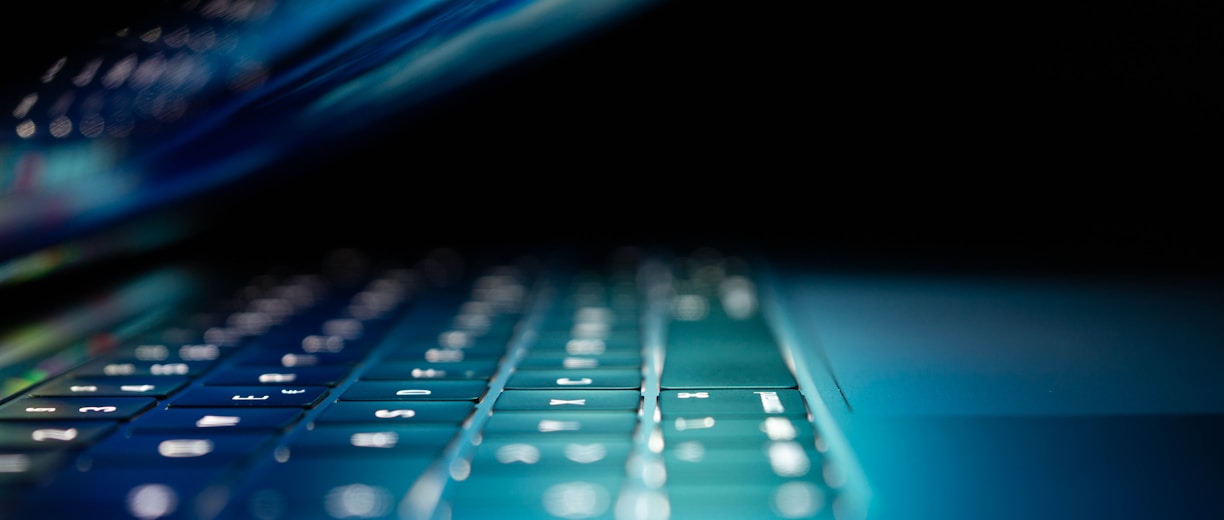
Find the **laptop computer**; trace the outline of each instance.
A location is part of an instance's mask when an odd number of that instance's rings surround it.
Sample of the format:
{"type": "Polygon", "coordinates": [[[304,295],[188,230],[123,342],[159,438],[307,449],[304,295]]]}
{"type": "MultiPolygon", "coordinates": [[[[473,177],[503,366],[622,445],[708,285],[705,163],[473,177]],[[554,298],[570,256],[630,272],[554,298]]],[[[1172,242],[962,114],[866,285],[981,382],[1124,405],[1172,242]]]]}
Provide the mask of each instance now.
{"type": "MultiPolygon", "coordinates": [[[[100,46],[78,47],[85,37],[47,43],[31,73],[6,83],[6,133],[0,143],[0,285],[6,313],[1,340],[0,518],[954,518],[1219,516],[1220,449],[1220,278],[1210,210],[1136,214],[1062,180],[1059,198],[1020,188],[1024,201],[1001,201],[1036,165],[1085,163],[1098,170],[1142,163],[1136,153],[1106,152],[1137,143],[1163,162],[1178,156],[1220,112],[1206,91],[1219,77],[1199,70],[1209,32],[1196,28],[1201,10],[1113,11],[1100,26],[1099,10],[1071,8],[1036,39],[1010,40],[1039,15],[1019,12],[979,33],[932,12],[867,17],[843,7],[824,14],[846,23],[808,27],[809,16],[682,2],[370,2],[334,6],[302,2],[184,2],[98,15],[100,46]],[[854,174],[892,182],[935,168],[989,171],[997,180],[917,186],[921,201],[894,203],[833,181],[854,174]]],[[[11,42],[37,41],[44,25],[33,22],[11,42]]]]}

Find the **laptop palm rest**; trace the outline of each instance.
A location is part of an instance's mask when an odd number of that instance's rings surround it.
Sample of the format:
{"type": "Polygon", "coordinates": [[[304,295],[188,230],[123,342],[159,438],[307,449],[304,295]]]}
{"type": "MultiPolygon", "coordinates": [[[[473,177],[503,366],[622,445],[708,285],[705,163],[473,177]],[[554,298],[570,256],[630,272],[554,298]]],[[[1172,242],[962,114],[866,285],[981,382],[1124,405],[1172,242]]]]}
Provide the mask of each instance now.
{"type": "Polygon", "coordinates": [[[828,272],[802,275],[790,291],[794,320],[809,346],[817,344],[843,396],[826,396],[874,494],[871,518],[1088,518],[1218,517],[1224,513],[1224,501],[1215,500],[1224,478],[1224,388],[1218,377],[1224,367],[1224,293],[1217,282],[1182,279],[1016,277],[967,275],[869,274],[857,272],[828,272]]]}

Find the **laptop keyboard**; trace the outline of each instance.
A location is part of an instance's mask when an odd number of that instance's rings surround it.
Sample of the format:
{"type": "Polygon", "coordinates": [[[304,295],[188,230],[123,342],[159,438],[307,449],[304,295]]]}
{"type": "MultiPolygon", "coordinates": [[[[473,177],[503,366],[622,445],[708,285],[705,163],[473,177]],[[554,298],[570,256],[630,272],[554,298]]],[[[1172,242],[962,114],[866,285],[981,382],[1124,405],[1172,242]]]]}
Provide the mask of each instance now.
{"type": "Polygon", "coordinates": [[[591,519],[833,518],[841,483],[762,308],[760,293],[745,261],[709,250],[672,258],[625,248],[593,261],[577,258],[518,257],[487,266],[444,249],[414,261],[382,267],[352,251],[334,253],[316,273],[287,275],[268,273],[251,278],[218,303],[187,311],[77,367],[43,381],[0,404],[0,519],[45,517],[306,519],[313,518],[534,518],[591,519]]]}

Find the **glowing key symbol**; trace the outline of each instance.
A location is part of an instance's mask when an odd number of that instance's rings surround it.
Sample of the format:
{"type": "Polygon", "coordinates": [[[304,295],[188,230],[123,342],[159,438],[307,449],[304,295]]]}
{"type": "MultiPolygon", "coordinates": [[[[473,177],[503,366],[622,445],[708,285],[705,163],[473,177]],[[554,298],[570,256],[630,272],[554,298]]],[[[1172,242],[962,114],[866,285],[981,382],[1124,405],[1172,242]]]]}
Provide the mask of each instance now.
{"type": "Polygon", "coordinates": [[[260,383],[289,383],[295,381],[297,377],[297,374],[290,373],[286,374],[276,373],[267,373],[259,375],[258,379],[260,383]]]}
{"type": "Polygon", "coordinates": [[[776,392],[770,391],[765,392],[753,392],[760,396],[762,406],[765,413],[784,413],[784,408],[776,392]]]}
{"type": "Polygon", "coordinates": [[[425,357],[426,361],[437,363],[440,362],[460,362],[464,360],[464,353],[462,350],[444,349],[438,349],[430,349],[425,352],[425,357]]]}
{"type": "Polygon", "coordinates": [[[395,432],[364,432],[362,433],[355,433],[350,436],[350,444],[356,447],[383,448],[394,448],[398,442],[398,434],[395,432]]]}
{"type": "Polygon", "coordinates": [[[677,431],[712,428],[715,424],[715,419],[712,417],[706,417],[698,419],[691,419],[677,418],[675,422],[675,427],[677,431]]]}
{"type": "Polygon", "coordinates": [[[163,457],[172,458],[185,458],[202,456],[212,452],[214,447],[211,441],[204,439],[187,439],[185,440],[168,440],[161,442],[158,446],[158,451],[163,457]]]}
{"type": "Polygon", "coordinates": [[[93,385],[76,385],[68,387],[70,391],[75,393],[88,392],[94,392],[98,391],[98,387],[93,385]]]}
{"type": "Polygon", "coordinates": [[[319,360],[318,356],[308,354],[304,355],[286,354],[281,358],[281,364],[285,367],[308,366],[313,366],[318,364],[319,360]]]}
{"type": "Polygon", "coordinates": [[[113,406],[94,406],[92,407],[83,407],[79,408],[79,412],[84,413],[98,412],[101,413],[111,413],[117,411],[117,407],[113,406]]]}
{"type": "Polygon", "coordinates": [[[404,389],[396,392],[396,396],[412,396],[429,395],[432,393],[431,390],[423,389],[404,389]]]}
{"type": "Polygon", "coordinates": [[[149,367],[150,374],[155,375],[185,375],[189,373],[189,366],[184,363],[170,363],[168,364],[154,364],[149,367]]]}
{"type": "Polygon", "coordinates": [[[68,429],[39,429],[32,432],[31,436],[32,440],[40,442],[49,440],[60,441],[70,441],[75,439],[79,432],[74,428],[68,429]]]}
{"type": "Polygon", "coordinates": [[[302,344],[303,351],[310,353],[327,352],[339,352],[343,350],[344,346],[343,338],[336,336],[327,336],[311,335],[303,339],[302,344]]]}
{"type": "Polygon", "coordinates": [[[200,428],[217,427],[229,427],[237,425],[240,421],[240,417],[236,416],[222,416],[207,415],[196,421],[195,425],[200,428]]]}
{"type": "Polygon", "coordinates": [[[149,385],[124,385],[120,386],[120,390],[126,392],[139,392],[141,393],[148,392],[157,388],[153,385],[149,385]]]}
{"type": "Polygon", "coordinates": [[[179,355],[182,358],[188,360],[214,360],[219,358],[220,352],[216,345],[208,344],[201,344],[199,345],[186,345],[180,348],[179,355]]]}
{"type": "Polygon", "coordinates": [[[580,429],[580,423],[575,421],[541,420],[538,424],[538,431],[545,433],[563,431],[576,431],[580,429]]]}
{"type": "Polygon", "coordinates": [[[293,395],[305,393],[307,391],[304,389],[282,389],[279,393],[286,395],[293,395]]]}
{"type": "Polygon", "coordinates": [[[603,459],[607,455],[607,450],[605,446],[599,443],[586,444],[570,443],[565,446],[564,450],[566,458],[572,461],[582,464],[586,464],[596,462],[603,459]]]}
{"type": "Polygon", "coordinates": [[[521,463],[530,465],[538,462],[540,458],[540,452],[537,448],[529,444],[517,443],[502,446],[498,448],[495,455],[498,461],[503,464],[521,463]]]}
{"type": "Polygon", "coordinates": [[[761,424],[760,429],[768,436],[770,440],[779,441],[788,441],[797,438],[797,431],[794,425],[787,419],[783,417],[769,417],[761,424]]]}
{"type": "Polygon", "coordinates": [[[596,339],[575,339],[567,342],[565,349],[568,354],[573,355],[603,355],[606,351],[606,345],[602,340],[596,339]]]}
{"type": "Polygon", "coordinates": [[[674,448],[676,458],[681,461],[697,463],[703,461],[706,451],[703,444],[697,441],[687,441],[678,444],[674,448]]]}
{"type": "Polygon", "coordinates": [[[251,395],[245,396],[234,395],[231,400],[238,401],[261,401],[266,400],[271,397],[267,395],[258,397],[251,395]]]}
{"type": "Polygon", "coordinates": [[[168,349],[163,345],[141,345],[136,348],[134,353],[136,358],[141,360],[158,361],[166,359],[169,354],[168,349]]]}
{"type": "Polygon", "coordinates": [[[584,406],[586,403],[586,399],[567,400],[561,399],[550,399],[549,406],[569,405],[584,406]]]}
{"type": "Polygon", "coordinates": [[[602,486],[580,481],[572,481],[553,485],[545,490],[542,500],[546,511],[554,517],[576,519],[597,517],[603,514],[609,506],[609,494],[602,486]]]}
{"type": "Polygon", "coordinates": [[[564,368],[595,368],[599,366],[599,360],[594,358],[582,358],[568,357],[563,359],[562,364],[564,368]]]}
{"type": "Polygon", "coordinates": [[[434,369],[413,369],[410,375],[414,378],[442,378],[446,377],[446,371],[434,369]]]}
{"type": "Polygon", "coordinates": [[[130,375],[135,373],[136,369],[135,364],[126,363],[124,364],[108,364],[103,367],[103,371],[105,375],[130,375]]]}
{"type": "Polygon", "coordinates": [[[693,393],[685,392],[680,392],[677,396],[678,398],[683,399],[693,398],[704,399],[709,398],[708,392],[697,392],[693,393]]]}
{"type": "Polygon", "coordinates": [[[29,471],[32,464],[31,460],[28,455],[20,454],[5,454],[0,456],[0,474],[7,473],[23,473],[29,471]]]}
{"type": "Polygon", "coordinates": [[[768,449],[768,456],[771,467],[777,476],[786,477],[800,477],[807,474],[811,466],[810,460],[801,445],[792,441],[771,442],[768,449]]]}
{"type": "Polygon", "coordinates": [[[27,407],[24,412],[31,413],[51,413],[56,411],[56,408],[52,407],[27,407]]]}
{"type": "Polygon", "coordinates": [[[564,386],[570,386],[589,385],[593,383],[593,379],[584,377],[577,380],[571,379],[567,377],[565,378],[560,378],[556,380],[556,384],[564,386]]]}
{"type": "Polygon", "coordinates": [[[410,418],[415,416],[415,411],[410,409],[385,410],[377,410],[374,415],[379,418],[395,418],[399,417],[406,418],[410,418]]]}

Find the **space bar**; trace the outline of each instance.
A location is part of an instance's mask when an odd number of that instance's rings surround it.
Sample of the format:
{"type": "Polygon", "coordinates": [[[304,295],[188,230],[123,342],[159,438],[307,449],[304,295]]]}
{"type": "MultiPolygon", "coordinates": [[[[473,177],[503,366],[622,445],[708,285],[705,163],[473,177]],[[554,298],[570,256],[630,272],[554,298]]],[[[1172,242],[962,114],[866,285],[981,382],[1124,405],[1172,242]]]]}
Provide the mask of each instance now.
{"type": "Polygon", "coordinates": [[[773,388],[793,388],[797,386],[794,378],[783,359],[778,346],[766,323],[759,315],[740,320],[731,319],[723,315],[692,321],[674,321],[669,324],[661,382],[662,389],[773,388]]]}

